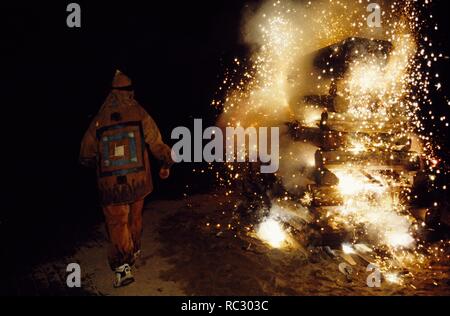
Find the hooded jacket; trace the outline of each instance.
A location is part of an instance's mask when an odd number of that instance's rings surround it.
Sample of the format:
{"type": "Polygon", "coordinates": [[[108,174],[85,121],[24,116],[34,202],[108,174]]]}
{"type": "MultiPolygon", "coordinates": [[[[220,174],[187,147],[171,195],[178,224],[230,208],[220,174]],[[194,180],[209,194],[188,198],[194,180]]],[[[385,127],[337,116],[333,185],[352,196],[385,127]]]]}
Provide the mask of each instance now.
{"type": "Polygon", "coordinates": [[[124,74],[117,72],[113,82],[113,88],[98,113],[94,118],[84,136],[82,141],[80,153],[80,163],[86,166],[96,166],[100,199],[103,206],[112,205],[129,204],[141,199],[152,192],[153,187],[147,145],[153,155],[159,160],[163,162],[164,167],[170,167],[173,163],[170,149],[163,141],[157,125],[147,112],[142,108],[134,98],[131,88],[131,82],[124,74]]]}

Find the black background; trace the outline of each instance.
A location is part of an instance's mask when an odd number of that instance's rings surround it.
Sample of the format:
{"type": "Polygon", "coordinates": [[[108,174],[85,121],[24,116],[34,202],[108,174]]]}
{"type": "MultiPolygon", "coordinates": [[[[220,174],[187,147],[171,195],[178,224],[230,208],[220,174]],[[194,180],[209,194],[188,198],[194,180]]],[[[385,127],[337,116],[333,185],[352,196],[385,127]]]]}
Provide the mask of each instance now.
{"type": "MultiPolygon", "coordinates": [[[[78,165],[78,156],[81,139],[91,120],[108,94],[114,71],[118,68],[132,78],[137,99],[152,116],[159,126],[166,142],[171,145],[170,132],[176,126],[191,126],[194,118],[203,118],[205,124],[213,124],[217,113],[210,104],[217,91],[225,69],[236,55],[245,55],[245,48],[240,44],[239,31],[241,10],[248,1],[218,1],[160,2],[146,1],[117,3],[81,0],[82,26],[79,30],[66,27],[66,6],[71,1],[62,1],[58,4],[40,2],[9,4],[1,10],[2,19],[7,22],[6,34],[3,38],[2,58],[6,72],[7,102],[3,102],[3,114],[4,146],[2,153],[4,160],[2,193],[1,224],[2,262],[19,269],[61,254],[61,249],[71,250],[73,246],[89,237],[89,229],[103,219],[97,200],[95,173],[78,165]]],[[[155,191],[150,198],[181,198],[183,194],[205,190],[213,183],[213,177],[196,175],[194,180],[189,163],[174,166],[171,179],[163,182],[155,177],[155,191]]]]}
{"type": "MultiPolygon", "coordinates": [[[[98,206],[94,172],[78,166],[78,154],[81,137],[107,95],[115,69],[120,68],[133,79],[137,99],[154,118],[161,130],[165,141],[171,144],[170,131],[176,126],[192,124],[194,118],[204,118],[207,124],[213,124],[216,113],[210,104],[217,91],[225,70],[236,56],[245,56],[247,51],[240,41],[240,26],[243,8],[258,1],[211,0],[207,1],[126,1],[119,3],[92,1],[77,1],[82,7],[82,29],[69,29],[66,25],[66,6],[71,1],[61,1],[57,4],[39,1],[2,4],[1,19],[7,26],[3,28],[1,59],[6,98],[2,100],[2,185],[2,204],[0,212],[1,261],[14,269],[21,269],[60,254],[61,248],[69,252],[73,246],[89,237],[90,228],[103,218],[98,206]]],[[[181,198],[189,183],[191,193],[209,189],[213,180],[207,176],[193,178],[190,165],[175,165],[172,178],[165,182],[157,181],[155,193],[152,197],[181,198]]],[[[436,1],[433,9],[434,19],[441,28],[431,37],[445,55],[450,51],[447,39],[450,32],[445,1],[436,1]]],[[[444,97],[449,82],[449,59],[444,59],[434,65],[439,71],[444,91],[433,96],[436,100],[433,110],[437,115],[449,113],[444,97]]],[[[436,140],[445,145],[441,154],[447,158],[448,132],[430,120],[425,123],[434,131],[436,140]]]]}

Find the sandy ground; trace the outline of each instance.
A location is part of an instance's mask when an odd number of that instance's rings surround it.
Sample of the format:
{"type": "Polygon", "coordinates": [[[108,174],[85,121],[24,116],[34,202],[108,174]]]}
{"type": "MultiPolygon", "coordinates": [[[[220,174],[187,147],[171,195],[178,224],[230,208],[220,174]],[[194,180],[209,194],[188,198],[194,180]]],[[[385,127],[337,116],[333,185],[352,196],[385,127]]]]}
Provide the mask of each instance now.
{"type": "MultiPolygon", "coordinates": [[[[146,205],[144,212],[143,254],[135,269],[136,282],[117,290],[112,287],[112,274],[106,262],[107,242],[103,224],[97,228],[98,238],[80,248],[72,257],[68,257],[36,267],[36,271],[48,271],[52,269],[63,269],[69,262],[78,262],[82,270],[82,289],[85,294],[92,295],[450,295],[449,266],[441,265],[428,269],[414,272],[414,278],[405,278],[403,285],[391,284],[383,280],[380,288],[370,288],[365,284],[368,274],[365,270],[365,265],[359,264],[353,267],[353,278],[349,282],[337,267],[343,260],[339,258],[332,258],[323,253],[308,255],[296,248],[282,249],[273,249],[247,234],[243,228],[228,229],[228,224],[235,228],[238,219],[230,217],[230,206],[221,200],[220,195],[197,195],[184,200],[174,201],[152,201],[146,205]]],[[[39,287],[48,285],[40,283],[39,287]]]]}

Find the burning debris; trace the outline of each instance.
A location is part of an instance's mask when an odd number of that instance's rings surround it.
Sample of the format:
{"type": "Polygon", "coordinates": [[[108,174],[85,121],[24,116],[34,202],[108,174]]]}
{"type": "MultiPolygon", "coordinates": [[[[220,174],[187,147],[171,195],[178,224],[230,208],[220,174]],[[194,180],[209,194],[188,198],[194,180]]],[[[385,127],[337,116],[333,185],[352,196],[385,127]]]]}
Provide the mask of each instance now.
{"type": "MultiPolygon", "coordinates": [[[[268,2],[246,21],[244,32],[245,40],[256,47],[249,61],[249,67],[236,58],[237,69],[223,81],[227,94],[224,103],[212,102],[224,108],[219,123],[223,126],[279,126],[283,132],[280,136],[280,167],[275,179],[263,180],[260,174],[249,172],[247,167],[230,165],[225,175],[221,174],[219,179],[230,188],[227,194],[233,192],[238,174],[240,183],[262,181],[261,189],[252,191],[243,205],[250,205],[249,200],[266,201],[254,215],[261,221],[255,235],[273,247],[280,248],[290,235],[297,238],[304,247],[325,247],[327,253],[341,258],[351,266],[357,262],[374,263],[385,273],[384,278],[390,283],[403,284],[402,278],[392,271],[425,264],[427,255],[432,256],[433,251],[426,247],[421,235],[426,226],[423,216],[415,216],[421,200],[415,189],[437,171],[437,162],[429,136],[425,135],[420,115],[420,107],[431,104],[428,96],[431,74],[423,69],[423,64],[428,64],[438,55],[428,51],[432,45],[425,46],[417,37],[420,27],[417,17],[419,9],[412,0],[383,7],[385,25],[379,29],[368,28],[365,22],[365,7],[361,1],[320,1],[297,5],[276,1],[268,2]],[[282,202],[284,211],[289,210],[290,216],[279,216],[282,202]]],[[[443,242],[438,248],[443,253],[443,242]]]]}

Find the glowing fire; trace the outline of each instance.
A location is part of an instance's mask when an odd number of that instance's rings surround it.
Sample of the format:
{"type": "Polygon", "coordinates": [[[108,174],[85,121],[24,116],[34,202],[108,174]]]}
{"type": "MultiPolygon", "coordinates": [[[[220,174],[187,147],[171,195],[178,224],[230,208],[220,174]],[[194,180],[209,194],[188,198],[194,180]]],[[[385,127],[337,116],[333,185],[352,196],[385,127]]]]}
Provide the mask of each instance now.
{"type": "Polygon", "coordinates": [[[355,253],[355,251],[351,245],[347,243],[343,243],[345,244],[342,244],[342,248],[343,252],[347,254],[351,254],[355,253]]]}
{"type": "Polygon", "coordinates": [[[367,150],[367,149],[364,143],[359,141],[354,141],[351,148],[349,148],[349,151],[355,154],[358,154],[363,152],[367,150]]]}
{"type": "Polygon", "coordinates": [[[388,181],[380,176],[375,176],[372,174],[370,178],[366,177],[361,171],[349,170],[339,170],[335,172],[339,179],[339,183],[338,187],[344,199],[344,205],[338,208],[335,220],[348,226],[358,225],[363,224],[372,239],[382,245],[385,245],[392,250],[399,248],[411,248],[414,244],[414,239],[411,235],[411,230],[412,222],[406,217],[400,214],[401,205],[397,204],[389,193],[388,181]]]}
{"type": "Polygon", "coordinates": [[[385,278],[387,282],[395,284],[402,284],[403,282],[402,278],[396,273],[392,272],[388,273],[386,273],[384,274],[384,278],[385,278]]]}
{"type": "MultiPolygon", "coordinates": [[[[420,261],[416,249],[417,243],[412,231],[419,225],[408,213],[407,204],[411,197],[408,189],[412,187],[407,168],[395,170],[378,159],[382,168],[376,168],[363,157],[386,155],[393,161],[396,154],[411,154],[402,161],[406,163],[418,155],[427,160],[427,168],[434,172],[439,166],[439,160],[435,157],[429,135],[424,134],[423,119],[435,118],[431,110],[428,117],[419,117],[419,107],[433,105],[429,97],[431,72],[425,69],[443,55],[431,52],[432,46],[428,38],[419,35],[422,21],[418,17],[418,10],[425,9],[430,1],[422,2],[404,0],[383,6],[383,28],[367,28],[365,4],[361,1],[331,0],[300,3],[274,0],[265,2],[244,21],[244,40],[252,49],[252,54],[248,60],[235,59],[236,69],[227,73],[221,89],[226,91],[225,101],[213,101],[214,106],[223,106],[223,112],[218,123],[223,126],[234,126],[238,122],[243,126],[284,126],[294,120],[310,130],[322,128],[322,114],[325,107],[306,104],[304,96],[322,96],[330,94],[332,83],[337,87],[332,110],[327,109],[326,127],[347,139],[345,145],[333,144],[352,158],[363,158],[359,163],[344,163],[340,160],[338,169],[328,168],[340,181],[334,186],[343,202],[327,212],[327,219],[354,233],[354,239],[342,245],[344,253],[352,253],[356,250],[352,245],[359,242],[371,243],[373,250],[387,250],[398,260],[407,251],[415,254],[406,261],[420,261]],[[356,37],[381,40],[391,46],[389,53],[371,53],[357,48],[345,74],[337,79],[329,79],[335,68],[330,64],[318,73],[312,68],[312,52],[347,39],[353,41],[356,37]],[[334,130],[333,120],[339,122],[334,130]]],[[[276,176],[288,192],[299,193],[314,181],[303,174],[316,166],[315,153],[319,146],[307,139],[296,143],[285,133],[280,140],[280,168],[276,176]]],[[[273,247],[282,247],[288,237],[278,217],[268,216],[258,227],[256,235],[273,247]]],[[[239,170],[231,168],[224,179],[229,186],[234,183],[239,170]]],[[[299,202],[309,205],[313,204],[315,198],[305,193],[299,202]]],[[[397,282],[397,277],[386,275],[388,281],[397,282]]],[[[297,199],[283,195],[283,199],[297,199]]]]}
{"type": "Polygon", "coordinates": [[[287,238],[287,236],[280,223],[275,219],[270,217],[261,222],[257,230],[257,236],[262,240],[269,244],[272,247],[277,248],[281,248],[285,242],[287,238]]]}
{"type": "Polygon", "coordinates": [[[350,169],[346,170],[339,170],[334,172],[339,179],[338,190],[345,196],[353,196],[361,194],[381,194],[385,192],[386,188],[385,184],[382,179],[378,178],[378,182],[372,182],[360,172],[354,171],[354,169],[350,169]]]}

